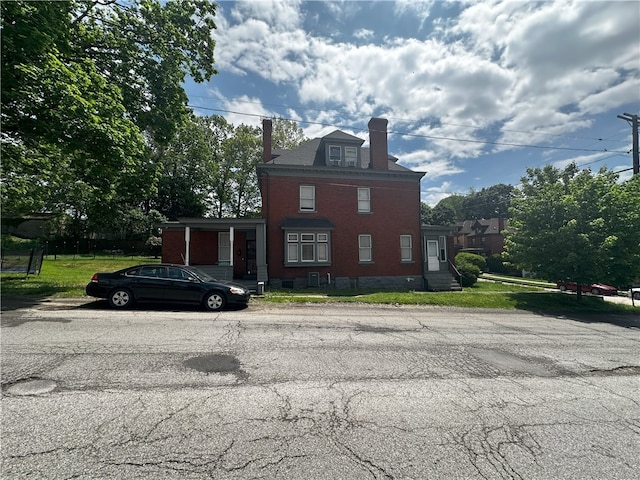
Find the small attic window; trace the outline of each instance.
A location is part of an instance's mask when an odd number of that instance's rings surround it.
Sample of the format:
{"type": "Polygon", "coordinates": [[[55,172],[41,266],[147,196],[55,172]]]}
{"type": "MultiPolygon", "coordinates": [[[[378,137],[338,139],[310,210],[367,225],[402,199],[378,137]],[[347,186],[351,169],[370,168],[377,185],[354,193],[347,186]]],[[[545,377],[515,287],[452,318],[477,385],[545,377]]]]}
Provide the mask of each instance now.
{"type": "Polygon", "coordinates": [[[345,163],[347,167],[355,167],[357,164],[357,148],[355,147],[345,147],[345,163]]]}
{"type": "Polygon", "coordinates": [[[329,146],[329,165],[332,166],[340,166],[342,162],[342,150],[340,146],[329,146]]]}

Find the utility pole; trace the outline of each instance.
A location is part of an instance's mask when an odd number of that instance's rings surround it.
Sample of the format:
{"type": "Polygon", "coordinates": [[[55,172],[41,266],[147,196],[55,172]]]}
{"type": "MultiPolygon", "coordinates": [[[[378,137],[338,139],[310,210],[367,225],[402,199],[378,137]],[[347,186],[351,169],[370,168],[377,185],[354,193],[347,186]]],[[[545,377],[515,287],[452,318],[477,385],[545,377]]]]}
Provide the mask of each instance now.
{"type": "Polygon", "coordinates": [[[616,116],[621,119],[625,120],[631,125],[632,129],[632,142],[633,164],[633,174],[636,175],[640,174],[639,144],[638,131],[639,119],[638,115],[633,115],[628,113],[623,113],[625,114],[616,116]]]}

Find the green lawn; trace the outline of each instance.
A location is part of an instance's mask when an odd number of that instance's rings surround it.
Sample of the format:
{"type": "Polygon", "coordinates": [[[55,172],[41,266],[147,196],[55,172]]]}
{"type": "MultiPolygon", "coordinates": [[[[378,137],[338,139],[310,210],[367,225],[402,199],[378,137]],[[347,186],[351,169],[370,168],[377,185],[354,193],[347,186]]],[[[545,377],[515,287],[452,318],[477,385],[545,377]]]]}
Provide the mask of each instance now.
{"type": "Polygon", "coordinates": [[[333,303],[337,302],[400,305],[426,305],[448,307],[459,307],[489,309],[525,310],[549,313],[571,314],[586,313],[639,314],[640,308],[608,302],[599,297],[584,296],[579,303],[575,295],[548,291],[537,287],[479,282],[472,287],[465,288],[463,292],[368,292],[346,291],[266,291],[264,301],[271,303],[333,303]]]}
{"type": "MultiPolygon", "coordinates": [[[[320,303],[339,302],[402,305],[424,305],[494,309],[520,309],[534,311],[560,313],[608,313],[617,314],[640,313],[640,308],[608,302],[598,297],[584,296],[581,302],[577,301],[576,296],[543,290],[542,286],[480,281],[472,287],[465,288],[463,292],[390,292],[310,289],[293,291],[267,289],[265,295],[251,301],[273,303],[320,303]]],[[[2,295],[16,295],[42,298],[53,297],[83,297],[85,286],[95,272],[112,271],[141,263],[156,263],[160,260],[147,257],[123,257],[101,256],[96,257],[50,256],[43,262],[41,275],[2,274],[0,284],[2,295]]]]}
{"type": "Polygon", "coordinates": [[[58,255],[54,260],[53,256],[46,257],[43,263],[40,275],[29,275],[26,279],[24,274],[5,273],[0,276],[2,295],[25,295],[43,297],[80,297],[85,295],[84,289],[94,273],[115,271],[130,266],[142,263],[157,263],[161,260],[148,257],[88,256],[64,256],[58,255]]]}

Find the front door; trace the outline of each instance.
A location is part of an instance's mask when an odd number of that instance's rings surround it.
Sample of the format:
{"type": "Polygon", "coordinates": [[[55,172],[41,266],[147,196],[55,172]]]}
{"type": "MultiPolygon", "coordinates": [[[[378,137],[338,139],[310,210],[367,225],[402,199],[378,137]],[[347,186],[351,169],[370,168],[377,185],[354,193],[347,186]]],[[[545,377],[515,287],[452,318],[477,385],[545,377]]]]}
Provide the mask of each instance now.
{"type": "Polygon", "coordinates": [[[427,265],[428,271],[439,271],[440,269],[439,252],[438,241],[434,240],[427,240],[427,265]]]}

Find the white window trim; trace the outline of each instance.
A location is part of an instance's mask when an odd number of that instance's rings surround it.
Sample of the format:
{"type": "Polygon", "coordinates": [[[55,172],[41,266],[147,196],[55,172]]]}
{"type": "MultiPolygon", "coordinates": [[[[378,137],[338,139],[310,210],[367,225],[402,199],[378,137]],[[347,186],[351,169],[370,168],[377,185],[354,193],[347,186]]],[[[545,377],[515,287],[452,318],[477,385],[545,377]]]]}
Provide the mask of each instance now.
{"type": "Polygon", "coordinates": [[[330,265],[331,261],[330,256],[330,233],[326,232],[321,232],[300,231],[298,232],[285,232],[285,266],[322,265],[330,265]],[[311,246],[312,252],[312,257],[304,257],[303,252],[303,248],[308,251],[309,246],[311,246]]]}
{"type": "Polygon", "coordinates": [[[337,145],[329,145],[328,148],[328,157],[329,165],[332,166],[341,166],[343,161],[343,150],[341,146],[337,145]],[[331,154],[332,149],[337,149],[340,153],[338,159],[334,158],[335,156],[331,154]]]}
{"type": "Polygon", "coordinates": [[[316,204],[315,185],[300,185],[299,194],[299,208],[300,212],[316,212],[316,204]],[[313,206],[309,207],[302,206],[304,205],[302,204],[307,202],[311,202],[313,206]],[[310,191],[311,195],[307,196],[310,191]],[[303,196],[303,191],[305,193],[303,196]]]}
{"type": "Polygon", "coordinates": [[[373,263],[372,250],[372,236],[369,234],[359,234],[358,237],[359,259],[359,263],[373,263]],[[368,246],[363,246],[363,240],[368,239],[368,246]]]}
{"type": "Polygon", "coordinates": [[[400,253],[401,262],[413,262],[413,248],[412,235],[400,235],[400,247],[401,255],[400,253]],[[408,246],[403,245],[403,240],[407,240],[407,238],[409,242],[408,246]],[[408,252],[408,257],[404,255],[408,252]]]}
{"type": "Polygon", "coordinates": [[[353,167],[357,166],[357,147],[344,147],[344,154],[345,166],[349,167],[353,167]]]}
{"type": "Polygon", "coordinates": [[[360,187],[357,189],[358,201],[358,213],[371,213],[371,189],[368,187],[360,187]]]}

